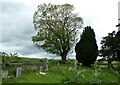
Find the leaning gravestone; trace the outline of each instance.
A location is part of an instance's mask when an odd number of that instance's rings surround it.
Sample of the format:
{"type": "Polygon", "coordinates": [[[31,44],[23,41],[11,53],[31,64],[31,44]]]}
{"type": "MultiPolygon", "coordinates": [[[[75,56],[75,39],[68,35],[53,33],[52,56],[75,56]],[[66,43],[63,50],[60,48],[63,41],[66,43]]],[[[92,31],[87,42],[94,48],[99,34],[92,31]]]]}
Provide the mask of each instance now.
{"type": "Polygon", "coordinates": [[[2,79],[5,78],[7,78],[8,74],[8,71],[4,71],[3,73],[2,71],[2,79]]]}
{"type": "Polygon", "coordinates": [[[21,75],[21,71],[22,67],[17,67],[16,72],[16,77],[20,77],[21,75]]]}

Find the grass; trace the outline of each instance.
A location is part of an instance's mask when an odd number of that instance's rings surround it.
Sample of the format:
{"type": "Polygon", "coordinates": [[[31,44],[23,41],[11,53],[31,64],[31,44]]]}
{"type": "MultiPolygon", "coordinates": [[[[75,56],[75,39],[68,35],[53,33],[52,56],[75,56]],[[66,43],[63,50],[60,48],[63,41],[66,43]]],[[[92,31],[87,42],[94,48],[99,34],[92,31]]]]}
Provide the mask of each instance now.
{"type": "Polygon", "coordinates": [[[1,79],[2,75],[2,71],[0,69],[0,85],[2,84],[2,77],[1,79]]]}
{"type": "Polygon", "coordinates": [[[15,78],[15,77],[12,79],[11,80],[7,79],[3,80],[3,84],[4,82],[7,83],[46,83],[44,82],[49,83],[59,83],[57,78],[56,75],[53,74],[49,75],[37,75],[37,73],[32,73],[24,75],[19,78],[15,78]]]}
{"type": "Polygon", "coordinates": [[[3,79],[3,83],[72,83],[70,82],[75,83],[118,83],[118,78],[115,70],[110,70],[106,67],[102,66],[98,68],[96,75],[93,72],[92,74],[93,68],[91,67],[78,66],[77,71],[78,73],[83,71],[83,73],[79,75],[77,79],[74,78],[79,74],[75,74],[73,68],[74,64],[73,63],[69,63],[67,64],[60,64],[59,66],[55,64],[49,66],[49,70],[46,73],[46,75],[40,75],[38,72],[38,71],[29,72],[24,74],[24,71],[21,77],[19,78],[14,77],[11,79],[3,79]]]}

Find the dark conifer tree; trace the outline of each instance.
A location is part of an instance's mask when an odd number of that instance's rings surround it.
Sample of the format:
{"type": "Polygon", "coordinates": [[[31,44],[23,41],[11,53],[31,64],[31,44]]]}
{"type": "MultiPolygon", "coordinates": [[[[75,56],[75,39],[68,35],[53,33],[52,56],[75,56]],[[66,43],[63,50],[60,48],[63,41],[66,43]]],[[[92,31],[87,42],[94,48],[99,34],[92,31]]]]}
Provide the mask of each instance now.
{"type": "Polygon", "coordinates": [[[82,34],[80,38],[82,38],[80,40],[76,45],[75,50],[76,54],[76,58],[78,62],[83,64],[85,66],[91,66],[91,63],[92,65],[95,61],[98,55],[98,47],[96,42],[94,30],[89,26],[86,26],[88,27],[84,27],[86,28],[84,29],[82,34]]]}

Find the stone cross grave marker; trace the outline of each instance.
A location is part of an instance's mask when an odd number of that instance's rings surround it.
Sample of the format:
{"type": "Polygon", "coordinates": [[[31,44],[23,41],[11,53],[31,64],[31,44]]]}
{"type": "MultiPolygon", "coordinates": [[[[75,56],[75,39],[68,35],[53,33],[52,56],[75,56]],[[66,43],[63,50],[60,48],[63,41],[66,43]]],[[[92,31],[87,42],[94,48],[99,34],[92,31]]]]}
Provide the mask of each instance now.
{"type": "Polygon", "coordinates": [[[17,67],[16,72],[16,77],[21,77],[21,73],[22,67],[17,67]]]}

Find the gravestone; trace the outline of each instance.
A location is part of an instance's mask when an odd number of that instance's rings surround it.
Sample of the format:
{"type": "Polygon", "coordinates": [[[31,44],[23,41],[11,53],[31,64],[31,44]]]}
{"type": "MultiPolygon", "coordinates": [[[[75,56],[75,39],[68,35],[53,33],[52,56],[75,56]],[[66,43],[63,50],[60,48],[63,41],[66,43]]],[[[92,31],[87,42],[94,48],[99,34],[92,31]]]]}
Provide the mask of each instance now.
{"type": "Polygon", "coordinates": [[[4,71],[3,73],[2,71],[2,79],[5,78],[7,78],[8,74],[8,71],[4,71]]]}
{"type": "Polygon", "coordinates": [[[21,77],[21,71],[22,67],[17,67],[16,72],[16,77],[21,77]]]}
{"type": "Polygon", "coordinates": [[[48,61],[47,59],[46,66],[46,71],[48,71],[48,61]]]}
{"type": "Polygon", "coordinates": [[[46,71],[48,71],[48,64],[46,64],[46,71]]]}
{"type": "Polygon", "coordinates": [[[92,70],[92,74],[96,76],[97,76],[97,70],[93,69],[95,70],[92,70]]]}
{"type": "Polygon", "coordinates": [[[77,62],[75,60],[74,65],[74,72],[76,75],[77,69],[77,62]]]}
{"type": "Polygon", "coordinates": [[[57,64],[59,67],[59,62],[57,64]]]}
{"type": "Polygon", "coordinates": [[[45,71],[43,70],[43,66],[40,66],[40,72],[41,72],[45,71]]]}
{"type": "Polygon", "coordinates": [[[93,73],[96,77],[97,75],[97,71],[98,67],[97,62],[96,60],[93,66],[94,68],[92,71],[92,75],[93,73]]]}

